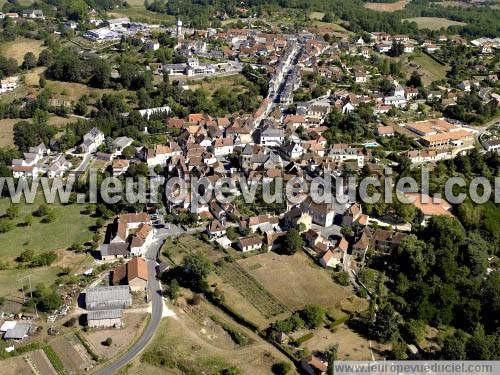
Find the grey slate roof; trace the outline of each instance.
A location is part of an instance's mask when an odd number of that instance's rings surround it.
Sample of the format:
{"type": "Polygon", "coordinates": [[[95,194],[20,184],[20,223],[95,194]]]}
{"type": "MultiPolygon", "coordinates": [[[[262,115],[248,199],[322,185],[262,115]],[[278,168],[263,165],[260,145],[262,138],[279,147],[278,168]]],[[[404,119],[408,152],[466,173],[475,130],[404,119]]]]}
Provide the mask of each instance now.
{"type": "Polygon", "coordinates": [[[29,330],[31,326],[31,323],[23,322],[17,322],[16,326],[12,329],[6,331],[4,335],[4,339],[22,339],[26,336],[28,335],[29,330]]]}
{"type": "Polygon", "coordinates": [[[123,310],[121,309],[112,309],[108,310],[103,310],[89,311],[87,314],[87,319],[90,320],[114,319],[121,318],[122,318],[123,314],[123,310]]]}

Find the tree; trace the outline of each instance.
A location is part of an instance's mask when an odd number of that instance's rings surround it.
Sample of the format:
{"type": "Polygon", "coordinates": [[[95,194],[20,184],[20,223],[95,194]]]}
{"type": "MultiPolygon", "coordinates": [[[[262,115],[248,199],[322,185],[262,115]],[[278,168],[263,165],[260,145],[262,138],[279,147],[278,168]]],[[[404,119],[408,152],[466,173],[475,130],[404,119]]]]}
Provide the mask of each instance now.
{"type": "Polygon", "coordinates": [[[33,224],[33,220],[34,220],[33,216],[30,214],[29,214],[25,217],[24,221],[25,225],[29,227],[33,224]]]}
{"type": "Polygon", "coordinates": [[[301,309],[300,315],[306,326],[312,329],[317,327],[323,323],[325,315],[325,311],[320,305],[307,304],[302,311],[301,309]]]}
{"type": "Polygon", "coordinates": [[[10,220],[6,219],[0,219],[0,233],[5,233],[13,229],[14,225],[13,224],[10,220]]]}
{"type": "Polygon", "coordinates": [[[297,251],[301,249],[304,245],[304,242],[300,235],[299,231],[297,229],[293,228],[291,228],[284,237],[283,244],[283,253],[290,255],[292,255],[297,251]]]}
{"type": "Polygon", "coordinates": [[[6,213],[6,214],[9,219],[13,219],[17,217],[19,214],[19,206],[16,205],[16,204],[12,204],[7,208],[6,213]]]}
{"type": "Polygon", "coordinates": [[[200,254],[192,253],[183,258],[182,268],[187,276],[184,281],[196,291],[200,291],[204,289],[206,281],[206,277],[212,272],[213,268],[212,264],[207,258],[200,254]]]}
{"type": "Polygon", "coordinates": [[[394,340],[399,334],[398,325],[396,314],[394,309],[391,304],[386,303],[381,306],[377,312],[375,320],[369,328],[369,331],[372,336],[383,343],[389,342],[394,340]]]}
{"type": "Polygon", "coordinates": [[[273,364],[272,369],[273,374],[280,375],[285,375],[291,372],[291,366],[289,362],[282,361],[284,362],[280,362],[273,364]]]}
{"type": "Polygon", "coordinates": [[[442,359],[447,360],[466,360],[466,337],[463,333],[459,333],[455,334],[456,335],[446,337],[443,342],[441,351],[441,355],[442,359]]]}
{"type": "Polygon", "coordinates": [[[136,148],[130,145],[130,146],[125,147],[122,152],[122,156],[127,159],[131,159],[135,156],[136,152],[136,148]]]}
{"type": "Polygon", "coordinates": [[[322,19],[322,22],[329,23],[333,22],[334,21],[334,17],[333,14],[328,12],[329,13],[325,13],[322,19]]]}
{"type": "Polygon", "coordinates": [[[333,274],[334,280],[339,284],[343,286],[347,286],[350,284],[350,280],[349,275],[346,271],[340,271],[342,272],[337,272],[333,274]]]}
{"type": "Polygon", "coordinates": [[[178,298],[180,291],[180,287],[178,282],[176,279],[172,279],[169,284],[168,287],[168,295],[170,299],[174,301],[178,298]]]}
{"type": "Polygon", "coordinates": [[[28,70],[35,68],[37,65],[37,60],[35,56],[32,52],[28,52],[24,55],[23,59],[22,68],[28,70]]]}
{"type": "Polygon", "coordinates": [[[112,341],[113,342],[111,337],[109,337],[104,341],[104,345],[109,347],[112,345],[112,341]]]}
{"type": "Polygon", "coordinates": [[[421,78],[421,76],[416,70],[412,72],[412,73],[409,80],[407,82],[407,86],[418,88],[423,86],[421,78]]]}
{"type": "Polygon", "coordinates": [[[45,88],[46,84],[46,79],[44,75],[42,74],[39,79],[39,87],[41,88],[45,88]]]}
{"type": "Polygon", "coordinates": [[[20,262],[27,263],[25,262],[30,262],[34,259],[35,255],[35,253],[33,249],[26,249],[21,253],[17,259],[20,262]]]}

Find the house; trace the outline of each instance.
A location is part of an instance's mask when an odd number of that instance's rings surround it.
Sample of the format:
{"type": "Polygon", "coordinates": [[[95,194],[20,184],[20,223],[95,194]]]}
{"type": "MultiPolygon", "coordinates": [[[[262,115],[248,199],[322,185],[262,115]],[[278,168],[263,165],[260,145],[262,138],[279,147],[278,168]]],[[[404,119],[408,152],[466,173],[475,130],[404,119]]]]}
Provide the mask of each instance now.
{"type": "Polygon", "coordinates": [[[463,80],[465,81],[461,81],[458,85],[458,88],[466,92],[470,92],[471,90],[471,82],[468,80],[463,80]]]}
{"type": "Polygon", "coordinates": [[[364,231],[363,231],[360,238],[353,244],[352,249],[352,254],[353,256],[362,258],[365,255],[370,243],[370,241],[368,237],[364,231]]]}
{"type": "Polygon", "coordinates": [[[300,206],[303,211],[308,213],[312,218],[312,222],[321,226],[326,227],[333,225],[335,214],[334,209],[327,203],[315,203],[311,197],[307,197],[301,204],[300,206]]]}
{"type": "Polygon", "coordinates": [[[157,145],[153,148],[144,147],[141,151],[141,159],[147,163],[149,167],[153,167],[157,165],[165,166],[168,159],[173,157],[182,155],[182,151],[179,145],[175,142],[170,142],[169,145],[157,145]]]}
{"type": "Polygon", "coordinates": [[[146,260],[142,258],[138,257],[133,257],[130,261],[115,268],[112,273],[112,281],[113,285],[117,285],[124,284],[129,285],[132,292],[138,292],[143,291],[147,288],[148,280],[148,270],[146,260]]]}
{"type": "Polygon", "coordinates": [[[146,48],[150,50],[155,51],[159,49],[160,48],[160,44],[158,40],[154,39],[155,40],[148,40],[145,44],[146,48]]]}
{"type": "Polygon", "coordinates": [[[123,325],[123,309],[110,309],[108,310],[99,310],[91,311],[87,312],[87,321],[88,327],[93,328],[121,328],[123,325]]]}
{"type": "Polygon", "coordinates": [[[382,126],[382,125],[377,127],[377,135],[378,135],[382,137],[391,137],[395,135],[394,129],[393,127],[389,125],[387,126],[382,126]]]}
{"type": "Polygon", "coordinates": [[[234,145],[233,141],[230,137],[226,137],[224,138],[218,138],[213,142],[212,151],[216,157],[225,156],[229,155],[233,153],[234,145]]]}
{"type": "Polygon", "coordinates": [[[130,164],[129,160],[119,159],[114,159],[112,163],[112,173],[114,177],[120,176],[121,175],[125,173],[128,169],[130,164]]]}
{"type": "Polygon", "coordinates": [[[279,129],[272,125],[269,125],[263,129],[260,133],[260,144],[264,146],[280,146],[284,140],[284,129],[279,129]]]}
{"type": "Polygon", "coordinates": [[[393,250],[402,243],[401,242],[409,235],[402,233],[398,232],[394,232],[382,229],[376,229],[373,233],[370,239],[370,247],[377,250],[382,251],[389,252],[393,250]]]}
{"type": "Polygon", "coordinates": [[[300,144],[295,142],[291,142],[281,147],[281,150],[286,157],[293,160],[299,159],[304,153],[304,149],[300,144]]]}
{"type": "Polygon", "coordinates": [[[130,288],[132,292],[144,291],[147,287],[148,281],[148,269],[147,264],[145,259],[139,257],[135,257],[127,263],[127,281],[130,288]]]}
{"type": "Polygon", "coordinates": [[[86,290],[85,297],[85,303],[87,310],[100,310],[119,309],[129,307],[132,305],[132,295],[131,297],[129,286],[123,285],[117,286],[94,287],[86,290]]]}
{"type": "Polygon", "coordinates": [[[298,228],[302,225],[305,232],[311,228],[312,222],[312,217],[307,212],[303,212],[299,206],[295,206],[295,207],[288,211],[283,215],[282,221],[282,225],[283,229],[298,228]]]}
{"type": "Polygon", "coordinates": [[[129,146],[133,143],[133,139],[128,137],[122,136],[118,137],[112,141],[112,149],[115,156],[117,156],[121,155],[124,149],[129,146]]]}
{"type": "Polygon", "coordinates": [[[85,134],[83,138],[83,142],[80,146],[82,153],[91,153],[95,152],[100,145],[104,143],[105,137],[103,133],[95,127],[85,134]]]}
{"type": "Polygon", "coordinates": [[[358,83],[363,84],[367,82],[367,73],[362,70],[357,69],[354,73],[355,78],[355,82],[358,83]]]}
{"type": "Polygon", "coordinates": [[[44,18],[43,11],[39,9],[27,9],[29,10],[24,10],[22,13],[22,17],[24,18],[39,19],[43,20],[44,18]]]}
{"type": "Polygon", "coordinates": [[[100,249],[102,260],[111,260],[129,257],[131,252],[135,255],[140,255],[151,242],[153,237],[153,231],[150,225],[150,219],[147,213],[131,213],[119,215],[111,225],[111,241],[107,244],[103,244],[100,249]],[[132,230],[136,230],[135,233],[132,234],[132,230]]]}
{"type": "Polygon", "coordinates": [[[239,239],[237,243],[237,247],[240,251],[245,252],[251,251],[258,250],[262,247],[262,240],[260,237],[254,236],[249,236],[247,237],[243,237],[239,239]]]}
{"type": "Polygon", "coordinates": [[[219,238],[225,235],[226,233],[226,226],[218,220],[213,220],[207,228],[207,230],[208,234],[211,239],[219,238]]]}
{"type": "Polygon", "coordinates": [[[482,144],[483,146],[488,152],[492,151],[496,151],[500,150],[500,139],[489,139],[491,140],[483,141],[482,144]]]}
{"type": "Polygon", "coordinates": [[[135,256],[139,256],[143,254],[153,239],[153,229],[151,225],[147,224],[140,224],[137,230],[132,236],[130,246],[130,250],[131,254],[135,256]]]}
{"type": "Polygon", "coordinates": [[[357,221],[362,213],[362,208],[360,204],[358,203],[353,203],[349,208],[344,214],[342,220],[342,225],[345,226],[350,226],[357,221]]]}
{"type": "Polygon", "coordinates": [[[314,355],[309,355],[309,356],[302,358],[300,362],[301,367],[304,371],[306,373],[310,375],[322,375],[326,374],[328,367],[326,362],[314,355]]]}
{"type": "Polygon", "coordinates": [[[405,198],[412,200],[412,204],[417,208],[423,213],[424,217],[422,224],[425,224],[431,217],[436,216],[444,216],[453,217],[453,214],[451,212],[452,206],[444,199],[436,197],[431,197],[425,194],[411,193],[404,193],[405,198]]]}
{"type": "Polygon", "coordinates": [[[338,264],[342,263],[343,255],[342,251],[328,249],[320,258],[320,264],[325,268],[333,268],[337,266],[338,264]]]}

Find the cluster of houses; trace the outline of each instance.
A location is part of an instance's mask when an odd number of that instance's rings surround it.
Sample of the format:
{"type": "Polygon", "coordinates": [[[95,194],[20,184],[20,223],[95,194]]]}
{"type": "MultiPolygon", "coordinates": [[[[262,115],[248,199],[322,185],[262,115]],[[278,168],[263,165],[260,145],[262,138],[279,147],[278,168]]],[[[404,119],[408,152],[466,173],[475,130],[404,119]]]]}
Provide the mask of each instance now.
{"type": "Polygon", "coordinates": [[[42,143],[40,145],[29,148],[28,152],[23,153],[24,159],[13,159],[11,168],[14,178],[26,177],[35,178],[42,175],[45,175],[50,178],[58,177],[62,177],[69,171],[72,166],[71,162],[68,161],[63,154],[58,153],[54,153],[42,143]]]}
{"type": "Polygon", "coordinates": [[[141,256],[152,242],[154,234],[154,230],[151,224],[151,219],[147,213],[143,212],[141,213],[131,213],[119,215],[109,226],[110,239],[108,243],[101,245],[100,251],[102,260],[113,260],[125,258],[132,256],[141,256]]]}
{"type": "MultiPolygon", "coordinates": [[[[26,9],[21,12],[21,17],[27,19],[33,19],[44,20],[45,18],[42,10],[38,9],[26,9]]],[[[4,13],[0,12],[0,19],[9,18],[16,20],[20,18],[19,13],[14,12],[4,13]]]]}

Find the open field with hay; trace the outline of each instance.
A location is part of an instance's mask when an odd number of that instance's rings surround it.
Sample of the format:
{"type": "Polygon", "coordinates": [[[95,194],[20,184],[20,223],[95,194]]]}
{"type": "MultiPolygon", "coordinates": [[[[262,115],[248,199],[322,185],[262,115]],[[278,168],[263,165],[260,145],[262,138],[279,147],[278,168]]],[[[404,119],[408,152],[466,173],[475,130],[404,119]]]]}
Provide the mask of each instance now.
{"type": "Polygon", "coordinates": [[[466,25],[466,23],[450,20],[445,18],[433,17],[415,17],[413,18],[409,18],[404,20],[411,22],[416,22],[419,28],[421,29],[438,30],[442,28],[447,28],[451,26],[462,26],[466,25]]]}
{"type": "Polygon", "coordinates": [[[408,2],[408,0],[401,0],[396,2],[388,3],[371,3],[369,2],[364,4],[365,8],[381,12],[393,12],[395,11],[404,9],[404,8],[408,2]]]}

